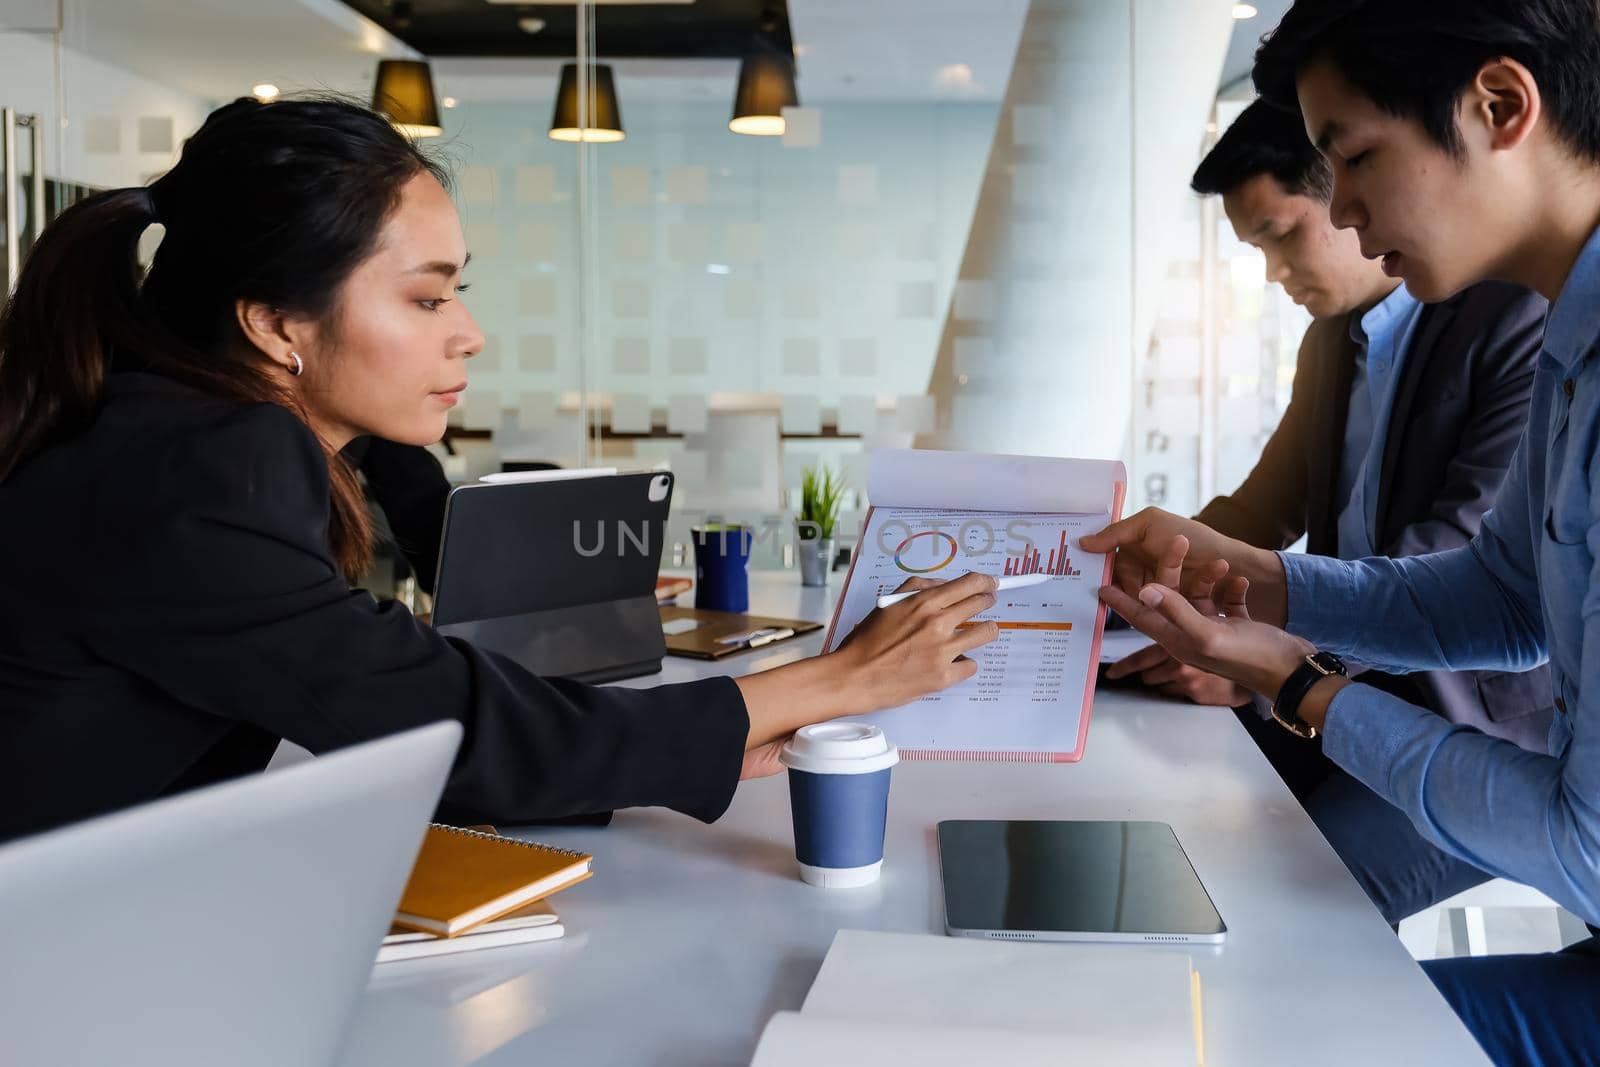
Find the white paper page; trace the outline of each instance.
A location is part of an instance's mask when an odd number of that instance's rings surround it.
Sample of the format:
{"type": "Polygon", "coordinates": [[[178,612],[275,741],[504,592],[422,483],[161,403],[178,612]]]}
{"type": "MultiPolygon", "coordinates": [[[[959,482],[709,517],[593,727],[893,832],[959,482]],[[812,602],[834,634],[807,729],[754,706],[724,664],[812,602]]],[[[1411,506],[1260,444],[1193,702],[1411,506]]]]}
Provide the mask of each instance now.
{"type": "Polygon", "coordinates": [[[386,937],[375,960],[377,964],[497,948],[554,940],[564,937],[565,929],[558,921],[542,925],[472,933],[452,938],[440,938],[424,935],[422,940],[398,941],[386,937]]]}
{"type": "Polygon", "coordinates": [[[878,450],[869,457],[868,498],[874,507],[909,507],[1084,514],[1108,511],[1120,484],[1127,483],[1124,464],[1113,461],[910,450],[878,450]]]}
{"type": "Polygon", "coordinates": [[[1089,677],[1096,665],[1091,656],[1105,556],[1079,551],[1077,538],[1105,527],[1109,512],[1085,515],[965,511],[874,507],[846,588],[828,648],[836,647],[875,607],[877,596],[892,592],[911,576],[950,580],[972,570],[992,574],[1045,573],[1053,576],[1047,583],[999,593],[997,607],[975,618],[1000,624],[1000,638],[970,654],[980,667],[975,677],[905,706],[869,716],[901,750],[922,751],[1063,753],[1076,750],[1089,677]]]}
{"type": "Polygon", "coordinates": [[[816,1016],[783,1011],[772,1017],[765,1029],[750,1067],[811,1067],[870,1064],[874,1067],[972,1067],[979,1064],[997,1064],[1009,1067],[1061,1067],[1064,1063],[1100,1067],[1151,1067],[1151,1062],[1125,1057],[1119,1048],[1080,1042],[1060,1034],[1020,1033],[994,1029],[915,1025],[816,1016]]]}
{"type": "Polygon", "coordinates": [[[865,1021],[920,1030],[931,1025],[1055,1033],[1058,1053],[1071,1053],[1071,1062],[1194,1065],[1197,1061],[1196,995],[1191,960],[1186,954],[1134,946],[1022,944],[932,936],[844,930],[839,932],[803,1005],[803,1017],[821,1022],[865,1021]]]}

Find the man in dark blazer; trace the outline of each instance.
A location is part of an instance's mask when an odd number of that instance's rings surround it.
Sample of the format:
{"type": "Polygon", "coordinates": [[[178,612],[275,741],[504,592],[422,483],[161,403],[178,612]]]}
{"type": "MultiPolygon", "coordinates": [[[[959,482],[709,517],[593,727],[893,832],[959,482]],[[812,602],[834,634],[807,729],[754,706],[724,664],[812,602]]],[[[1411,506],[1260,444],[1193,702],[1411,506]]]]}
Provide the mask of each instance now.
{"type": "Polygon", "coordinates": [[[341,454],[365,477],[371,498],[382,508],[387,533],[404,561],[410,566],[419,587],[431,596],[434,592],[446,505],[452,487],[439,461],[425,448],[400,444],[368,436],[355,439],[341,454]]]}
{"type": "MultiPolygon", "coordinates": [[[[1523,428],[1547,310],[1544,300],[1525,290],[1498,284],[1479,285],[1440,305],[1424,306],[1363,255],[1353,232],[1334,230],[1327,211],[1332,177],[1296,118],[1258,102],[1245,111],[1198,168],[1192,186],[1203,195],[1220,195],[1238,237],[1266,253],[1269,279],[1281,284],[1316,317],[1300,349],[1290,405],[1252,472],[1235,493],[1210,502],[1197,517],[1210,527],[1260,547],[1284,550],[1305,536],[1309,553],[1346,558],[1419,555],[1465,545],[1492,506],[1523,428]]],[[[1156,647],[1112,667],[1110,678],[1138,675],[1144,683],[1197,703],[1233,706],[1272,763],[1391,923],[1486,879],[1488,875],[1442,852],[1420,837],[1404,815],[1321,755],[1320,742],[1305,742],[1277,726],[1232,683],[1178,664],[1156,647]]],[[[1457,722],[1543,753],[1551,717],[1552,689],[1543,667],[1525,674],[1429,672],[1400,678],[1366,670],[1360,678],[1457,722]]]]}

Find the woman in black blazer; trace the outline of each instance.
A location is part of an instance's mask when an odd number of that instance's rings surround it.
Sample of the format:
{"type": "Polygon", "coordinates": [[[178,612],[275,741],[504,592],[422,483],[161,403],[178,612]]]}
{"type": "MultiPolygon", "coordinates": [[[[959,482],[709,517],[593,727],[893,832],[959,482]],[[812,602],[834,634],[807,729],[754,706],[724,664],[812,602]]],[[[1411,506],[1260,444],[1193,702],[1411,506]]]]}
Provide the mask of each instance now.
{"type": "Polygon", "coordinates": [[[361,434],[419,446],[439,439],[483,336],[456,296],[467,255],[443,174],[377,115],[343,103],[240,101],[216,111],[185,146],[179,165],[150,187],[110,191],[67,210],[35,245],[0,323],[0,717],[0,838],[27,833],[263,767],[281,738],[320,752],[449,716],[463,722],[467,734],[444,797],[455,817],[529,822],[638,805],[666,805],[709,822],[725,809],[740,776],[770,772],[781,740],[806,723],[902,704],[973,674],[964,652],[994,637],[993,625],[960,626],[993,603],[993,579],[973,574],[870,618],[841,651],[754,676],[631,691],[535,677],[505,658],[438,635],[399,606],[348,587],[370,556],[368,519],[358,482],[338,451],[361,434]],[[166,229],[148,275],[141,282],[134,253],[141,232],[157,221],[166,229]]]}

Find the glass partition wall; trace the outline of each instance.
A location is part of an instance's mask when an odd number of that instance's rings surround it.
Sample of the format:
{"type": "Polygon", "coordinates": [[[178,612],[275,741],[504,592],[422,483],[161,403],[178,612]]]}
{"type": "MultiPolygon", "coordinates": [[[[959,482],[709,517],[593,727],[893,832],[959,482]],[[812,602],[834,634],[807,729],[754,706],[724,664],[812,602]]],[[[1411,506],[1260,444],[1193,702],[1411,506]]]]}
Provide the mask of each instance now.
{"type": "Polygon", "coordinates": [[[492,421],[501,461],[669,467],[677,479],[667,563],[682,560],[690,526],[716,516],[757,527],[754,567],[792,567],[795,512],[804,471],[827,468],[847,486],[841,530],[845,544],[864,513],[867,449],[908,445],[939,428],[929,386],[1028,5],[1021,0],[993,4],[863,5],[797,0],[716,39],[718,54],[672,57],[607,54],[607,40],[631,40],[626,25],[608,35],[609,23],[640,16],[603,4],[581,13],[571,57],[563,61],[439,61],[439,81],[460,101],[445,117],[448,138],[471,148],[459,190],[474,259],[472,305],[491,341],[462,416],[465,430],[492,421]],[[590,139],[569,143],[549,139],[565,94],[562,70],[595,88],[573,94],[597,119],[590,139]]]}
{"type": "Polygon", "coordinates": [[[15,262],[24,257],[42,222],[93,191],[148,182],[172,165],[183,137],[200,123],[214,102],[167,79],[152,77],[119,63],[112,37],[114,25],[131,14],[115,5],[76,3],[65,0],[0,0],[0,162],[11,184],[0,210],[0,226],[4,226],[8,292],[15,262]]]}
{"type": "MultiPolygon", "coordinates": [[[[19,7],[0,20],[0,69],[8,72],[0,86],[0,192],[0,271],[4,272],[4,293],[11,291],[21,262],[47,214],[44,153],[53,127],[58,127],[60,112],[57,93],[58,47],[55,13],[33,5],[27,9],[19,7]]],[[[61,172],[59,159],[54,171],[61,172]]]]}
{"type": "Polygon", "coordinates": [[[241,0],[0,0],[0,105],[19,115],[15,173],[19,257],[35,227],[32,137],[42,134],[46,215],[91,190],[145,182],[164,171],[210,109],[237,96],[335,92],[370,101],[380,59],[425,63],[441,133],[425,144],[449,162],[472,261],[465,298],[488,338],[445,442],[435,450],[453,481],[529,465],[669,467],[678,478],[665,564],[683,563],[690,525],[715,516],[758,528],[754,567],[791,568],[799,491],[805,471],[828,468],[846,483],[840,538],[847,549],[867,507],[866,458],[873,448],[906,446],[1124,458],[1133,472],[1130,500],[1188,510],[1237,483],[1286,397],[1299,328],[1215,211],[1186,191],[1208,124],[1232,117],[1213,103],[1233,5],[1189,0],[716,0],[646,4],[507,4],[492,0],[292,0],[264,7],[241,0]]]}
{"type": "MultiPolygon", "coordinates": [[[[1248,476],[1289,401],[1299,344],[1312,319],[1277,286],[1267,284],[1264,255],[1237,239],[1218,199],[1191,199],[1185,210],[1185,221],[1160,287],[1157,314],[1145,348],[1135,363],[1137,379],[1133,447],[1138,475],[1130,495],[1137,502],[1191,515],[1218,494],[1230,493],[1248,476]]],[[[1234,93],[1217,101],[1201,151],[1207,151],[1249,103],[1249,97],[1234,93]]]]}

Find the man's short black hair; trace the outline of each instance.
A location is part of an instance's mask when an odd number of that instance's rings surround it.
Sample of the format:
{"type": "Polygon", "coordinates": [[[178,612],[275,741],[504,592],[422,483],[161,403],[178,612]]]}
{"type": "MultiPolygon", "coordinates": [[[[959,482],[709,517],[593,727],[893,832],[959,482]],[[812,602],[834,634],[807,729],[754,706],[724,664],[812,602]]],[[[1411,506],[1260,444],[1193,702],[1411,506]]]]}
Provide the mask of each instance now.
{"type": "Polygon", "coordinates": [[[1266,38],[1255,59],[1254,80],[1261,95],[1281,106],[1296,108],[1296,77],[1313,62],[1327,57],[1348,82],[1390,115],[1419,121],[1433,141],[1458,158],[1464,149],[1456,119],[1457,105],[1483,65],[1499,57],[1512,58],[1527,67],[1538,83],[1553,132],[1582,158],[1600,163],[1600,15],[1596,0],[1296,0],[1278,28],[1266,38]]]}
{"type": "Polygon", "coordinates": [[[1310,143],[1298,115],[1258,99],[1243,111],[1201,163],[1192,178],[1191,189],[1202,195],[1227,195],[1262,174],[1273,176],[1289,194],[1309,196],[1327,204],[1331,199],[1332,176],[1326,160],[1310,143]]]}

